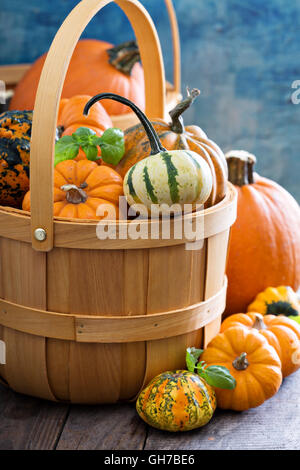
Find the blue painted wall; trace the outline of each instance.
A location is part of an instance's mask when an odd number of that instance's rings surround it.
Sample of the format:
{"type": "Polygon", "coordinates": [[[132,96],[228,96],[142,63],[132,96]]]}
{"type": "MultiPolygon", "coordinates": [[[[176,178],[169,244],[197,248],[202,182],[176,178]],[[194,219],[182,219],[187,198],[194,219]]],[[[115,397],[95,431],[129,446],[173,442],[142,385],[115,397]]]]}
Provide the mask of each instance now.
{"type": "MultiPolygon", "coordinates": [[[[300,105],[293,104],[291,100],[292,91],[291,85],[294,80],[300,80],[300,1],[288,2],[284,0],[195,0],[173,0],[178,15],[182,47],[182,64],[183,88],[187,85],[201,88],[202,95],[186,115],[186,121],[200,124],[206,131],[225,151],[231,148],[243,148],[255,153],[258,158],[258,171],[282,184],[300,201],[300,161],[299,157],[300,141],[300,105]]],[[[38,0],[1,0],[0,19],[0,65],[33,61],[48,48],[60,23],[77,2],[73,0],[53,0],[49,2],[38,0]]],[[[133,37],[130,26],[123,14],[115,5],[109,5],[90,23],[84,35],[117,43],[133,37]]],[[[172,74],[168,21],[162,0],[141,0],[155,20],[163,48],[167,78],[171,80],[172,74]]]]}

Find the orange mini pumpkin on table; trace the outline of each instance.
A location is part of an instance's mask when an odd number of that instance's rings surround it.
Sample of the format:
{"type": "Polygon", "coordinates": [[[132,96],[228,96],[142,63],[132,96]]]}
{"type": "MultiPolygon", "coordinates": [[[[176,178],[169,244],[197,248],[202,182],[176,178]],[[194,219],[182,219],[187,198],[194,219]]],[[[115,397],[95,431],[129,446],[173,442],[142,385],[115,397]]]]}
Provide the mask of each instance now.
{"type": "Polygon", "coordinates": [[[281,362],[277,353],[264,337],[254,330],[249,330],[240,326],[234,326],[217,335],[209,344],[201,356],[200,359],[206,362],[207,366],[214,365],[219,365],[227,368],[236,381],[236,387],[232,390],[215,388],[217,399],[217,404],[219,408],[241,411],[261,405],[266,400],[272,397],[279,389],[282,381],[281,362]]]}
{"type": "MultiPolygon", "coordinates": [[[[87,219],[93,219],[100,220],[104,218],[113,218],[118,217],[118,210],[119,198],[123,193],[123,181],[120,175],[115,171],[107,166],[102,165],[100,166],[96,163],[85,159],[77,162],[73,160],[66,160],[57,164],[54,170],[54,216],[70,218],[87,219]],[[103,214],[99,215],[98,210],[100,206],[103,206],[103,214]]],[[[22,208],[26,211],[30,211],[30,191],[28,191],[24,198],[22,208]]]]}
{"type": "Polygon", "coordinates": [[[231,315],[224,320],[221,326],[221,332],[223,332],[229,328],[237,326],[241,326],[251,330],[252,329],[256,330],[267,339],[268,343],[275,348],[282,363],[282,370],[283,378],[291,374],[300,368],[300,326],[294,321],[282,315],[278,316],[272,315],[267,315],[263,316],[258,313],[250,312],[247,314],[243,314],[243,313],[231,315]]]}

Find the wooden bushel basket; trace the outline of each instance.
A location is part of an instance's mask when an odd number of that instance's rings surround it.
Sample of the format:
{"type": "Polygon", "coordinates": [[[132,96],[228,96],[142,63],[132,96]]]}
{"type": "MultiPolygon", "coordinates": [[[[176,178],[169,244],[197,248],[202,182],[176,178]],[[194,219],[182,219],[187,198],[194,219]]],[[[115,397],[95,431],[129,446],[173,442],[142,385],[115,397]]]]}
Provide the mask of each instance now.
{"type": "MultiPolygon", "coordinates": [[[[164,239],[161,235],[156,239],[112,239],[100,240],[96,235],[97,222],[62,219],[53,219],[53,194],[54,142],[58,107],[65,75],[73,50],[84,27],[109,0],[83,0],[70,14],[56,35],[47,57],[39,84],[34,111],[31,148],[31,215],[22,211],[1,207],[0,213],[0,339],[6,346],[6,364],[0,364],[1,381],[16,391],[51,400],[78,403],[106,403],[133,399],[142,387],[155,375],[165,370],[185,367],[185,347],[206,345],[219,329],[222,313],[225,307],[226,283],[224,276],[229,232],[236,216],[236,193],[231,184],[223,201],[211,208],[188,215],[193,223],[200,220],[203,225],[203,245],[201,249],[186,250],[186,239],[176,239],[171,229],[171,239],[164,239]],[[44,229],[47,238],[39,242],[36,229],[44,229]]],[[[146,112],[149,117],[163,117],[165,94],[163,65],[159,42],[152,21],[143,7],[135,0],[115,0],[131,21],[140,48],[146,83],[146,112]]],[[[123,227],[136,222],[122,221],[116,223],[118,232],[123,227]]],[[[146,219],[143,223],[150,227],[151,222],[146,219]]]]}

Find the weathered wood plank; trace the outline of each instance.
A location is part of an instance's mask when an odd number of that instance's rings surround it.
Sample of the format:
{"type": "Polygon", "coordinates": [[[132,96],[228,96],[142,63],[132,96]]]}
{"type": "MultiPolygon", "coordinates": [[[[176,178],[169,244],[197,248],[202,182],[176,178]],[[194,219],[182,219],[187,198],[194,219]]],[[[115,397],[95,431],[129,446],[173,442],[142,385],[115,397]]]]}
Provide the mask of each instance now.
{"type": "Polygon", "coordinates": [[[300,388],[300,371],[292,376],[286,378],[278,394],[259,407],[242,413],[218,410],[210,423],[203,428],[186,433],[176,434],[161,432],[151,428],[147,438],[145,449],[150,450],[199,450],[263,450],[300,450],[300,396],[297,392],[300,388]]]}
{"type": "Polygon", "coordinates": [[[0,450],[49,450],[54,449],[58,440],[66,419],[68,411],[68,405],[57,404],[33,398],[18,394],[0,385],[0,450]]]}
{"type": "Polygon", "coordinates": [[[57,447],[58,450],[139,450],[143,448],[146,437],[146,425],[141,421],[136,412],[134,404],[123,404],[121,405],[91,406],[72,406],[71,411],[57,447]]]}

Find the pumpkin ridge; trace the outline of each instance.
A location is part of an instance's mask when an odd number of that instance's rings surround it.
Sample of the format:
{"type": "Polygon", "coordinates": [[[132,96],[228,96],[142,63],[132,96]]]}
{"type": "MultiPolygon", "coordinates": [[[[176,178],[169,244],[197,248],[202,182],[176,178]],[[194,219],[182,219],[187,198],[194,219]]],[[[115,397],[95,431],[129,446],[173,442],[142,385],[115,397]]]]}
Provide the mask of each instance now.
{"type": "Polygon", "coordinates": [[[143,179],[145,183],[147,193],[154,204],[158,204],[158,200],[154,192],[154,188],[151,182],[149,175],[147,166],[144,166],[143,171],[143,179]]]}
{"type": "Polygon", "coordinates": [[[167,169],[168,181],[169,188],[170,192],[170,196],[173,203],[177,203],[179,200],[179,198],[178,183],[176,179],[176,175],[178,175],[178,173],[177,169],[172,162],[172,155],[165,151],[161,152],[161,157],[165,164],[167,169]]]}

